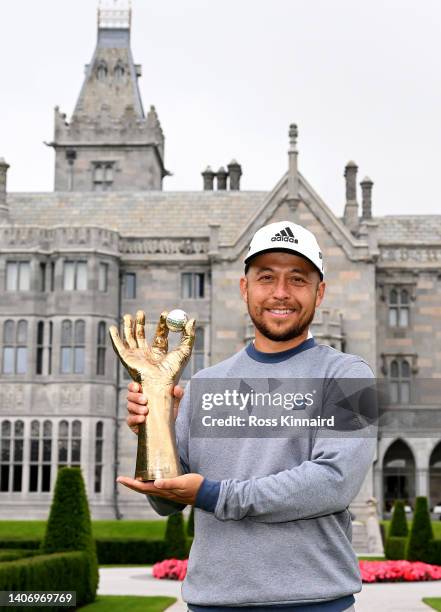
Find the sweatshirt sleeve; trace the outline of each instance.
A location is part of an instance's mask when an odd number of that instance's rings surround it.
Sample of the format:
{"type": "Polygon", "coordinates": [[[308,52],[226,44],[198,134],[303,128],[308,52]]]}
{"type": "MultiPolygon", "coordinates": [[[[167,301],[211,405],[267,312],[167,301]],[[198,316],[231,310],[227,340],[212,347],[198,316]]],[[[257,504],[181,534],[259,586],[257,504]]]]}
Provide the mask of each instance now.
{"type": "MultiPolygon", "coordinates": [[[[299,465],[272,475],[242,481],[231,479],[221,480],[219,495],[214,511],[215,517],[220,520],[240,520],[246,517],[257,522],[273,523],[312,518],[342,511],[347,508],[359,491],[374,459],[377,444],[376,425],[367,425],[357,437],[351,436],[331,437],[319,436],[315,439],[310,458],[299,465]]],[[[372,370],[363,362],[359,362],[346,370],[344,376],[348,378],[373,378],[372,370]]]]}
{"type": "MultiPolygon", "coordinates": [[[[189,414],[190,392],[190,383],[188,383],[185,390],[179,406],[178,416],[175,422],[175,428],[177,447],[181,465],[184,473],[189,473],[188,445],[189,431],[189,414]]],[[[152,508],[161,516],[166,516],[180,512],[186,507],[186,504],[182,504],[175,502],[156,496],[146,494],[146,497],[152,508]]]]}

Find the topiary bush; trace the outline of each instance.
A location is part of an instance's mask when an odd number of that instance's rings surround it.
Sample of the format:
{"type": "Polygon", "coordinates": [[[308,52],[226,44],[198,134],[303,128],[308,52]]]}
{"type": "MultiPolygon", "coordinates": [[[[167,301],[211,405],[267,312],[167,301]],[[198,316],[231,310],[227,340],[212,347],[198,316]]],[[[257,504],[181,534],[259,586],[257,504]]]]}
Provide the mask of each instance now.
{"type": "Polygon", "coordinates": [[[407,537],[409,532],[405,511],[405,506],[403,500],[396,500],[394,506],[391,522],[389,528],[388,537],[407,537]]]}
{"type": "Polygon", "coordinates": [[[186,533],[187,537],[193,538],[194,536],[194,507],[192,506],[190,514],[187,522],[186,533]]]}
{"type": "Polygon", "coordinates": [[[186,559],[188,553],[187,540],[184,528],[184,521],[182,511],[168,516],[165,538],[165,546],[166,558],[186,559]]]}
{"type": "Polygon", "coordinates": [[[95,600],[98,583],[98,567],[95,542],[92,535],[92,531],[89,508],[83,479],[80,468],[63,467],[59,470],[49,516],[46,526],[45,536],[42,543],[41,551],[46,554],[70,551],[86,551],[89,561],[89,568],[87,584],[85,588],[87,602],[95,600]]]}
{"type": "Polygon", "coordinates": [[[388,560],[406,560],[406,550],[408,542],[408,537],[388,537],[385,548],[385,555],[388,560]]]}
{"type": "Polygon", "coordinates": [[[417,497],[416,500],[414,515],[409,538],[406,556],[407,560],[429,562],[432,555],[431,546],[431,542],[433,539],[433,533],[427,498],[425,497],[417,497]]]}

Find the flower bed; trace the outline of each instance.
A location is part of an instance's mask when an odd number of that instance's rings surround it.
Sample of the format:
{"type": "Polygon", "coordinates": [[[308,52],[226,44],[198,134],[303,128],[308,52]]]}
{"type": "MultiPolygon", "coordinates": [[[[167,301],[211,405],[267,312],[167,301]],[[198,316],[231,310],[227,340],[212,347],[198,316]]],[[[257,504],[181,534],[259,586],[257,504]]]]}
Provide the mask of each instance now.
{"type": "MultiPolygon", "coordinates": [[[[404,561],[359,561],[362,581],[366,583],[383,582],[420,581],[441,580],[441,566],[427,564],[420,562],[412,562],[404,561]]],[[[168,559],[154,564],[152,571],[154,577],[160,579],[185,580],[188,560],[168,559]]]]}
{"type": "Polygon", "coordinates": [[[154,564],[152,569],[152,573],[155,578],[161,579],[184,580],[187,570],[187,566],[188,560],[182,560],[171,558],[154,564]]]}
{"type": "Polygon", "coordinates": [[[441,566],[427,564],[422,562],[411,562],[402,560],[400,561],[359,561],[362,581],[367,583],[382,582],[419,581],[441,580],[441,566]]]}

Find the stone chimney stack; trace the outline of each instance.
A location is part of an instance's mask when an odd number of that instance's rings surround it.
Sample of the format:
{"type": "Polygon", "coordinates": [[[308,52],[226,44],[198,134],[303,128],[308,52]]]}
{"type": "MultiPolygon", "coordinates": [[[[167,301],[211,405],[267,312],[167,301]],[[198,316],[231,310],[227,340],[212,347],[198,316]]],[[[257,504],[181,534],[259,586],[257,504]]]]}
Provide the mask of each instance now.
{"type": "Polygon", "coordinates": [[[369,177],[365,177],[360,183],[362,191],[362,219],[372,219],[372,195],[373,181],[369,177]]]}
{"type": "Polygon", "coordinates": [[[203,187],[204,191],[213,191],[214,187],[214,179],[216,175],[214,171],[212,170],[210,166],[206,166],[208,167],[202,172],[203,182],[203,187]]]}
{"type": "Polygon", "coordinates": [[[220,167],[217,173],[217,189],[220,190],[226,190],[227,188],[227,181],[228,173],[225,169],[224,167],[220,167]]]}
{"type": "Polygon", "coordinates": [[[4,159],[5,158],[0,158],[0,222],[7,220],[9,214],[6,198],[7,194],[7,173],[9,166],[4,159]]]}
{"type": "Polygon", "coordinates": [[[346,202],[344,212],[344,224],[352,231],[356,229],[358,225],[358,209],[357,194],[356,181],[358,168],[354,161],[349,161],[345,168],[344,176],[346,181],[346,202]]]}
{"type": "Polygon", "coordinates": [[[230,181],[230,190],[240,191],[240,181],[242,174],[242,169],[240,164],[234,159],[233,159],[228,166],[227,165],[230,181]]]}

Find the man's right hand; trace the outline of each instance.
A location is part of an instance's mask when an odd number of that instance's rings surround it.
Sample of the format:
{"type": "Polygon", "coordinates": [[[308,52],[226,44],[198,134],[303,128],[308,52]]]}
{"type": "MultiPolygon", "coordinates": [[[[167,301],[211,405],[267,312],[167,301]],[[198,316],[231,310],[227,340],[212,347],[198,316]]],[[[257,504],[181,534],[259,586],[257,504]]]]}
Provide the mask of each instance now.
{"type": "MultiPolygon", "coordinates": [[[[141,393],[141,385],[135,382],[130,382],[128,385],[127,405],[128,411],[127,423],[131,430],[136,434],[138,433],[138,425],[143,422],[144,422],[149,409],[147,398],[141,393]]],[[[179,403],[183,395],[184,391],[182,387],[177,385],[173,387],[174,405],[174,419],[176,420],[179,407],[179,403]]]]}

